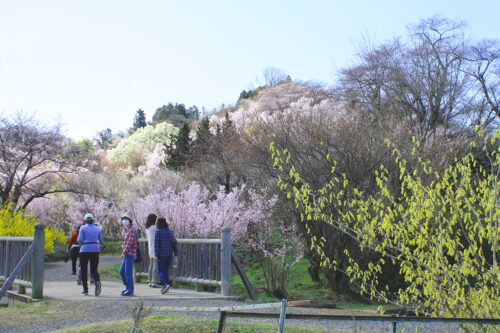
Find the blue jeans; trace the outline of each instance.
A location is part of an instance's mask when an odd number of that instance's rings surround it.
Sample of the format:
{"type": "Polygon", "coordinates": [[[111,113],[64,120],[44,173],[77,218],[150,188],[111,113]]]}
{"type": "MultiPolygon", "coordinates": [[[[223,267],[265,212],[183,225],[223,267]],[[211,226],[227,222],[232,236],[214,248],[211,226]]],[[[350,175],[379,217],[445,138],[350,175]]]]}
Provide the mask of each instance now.
{"type": "Polygon", "coordinates": [[[157,262],[158,266],[158,270],[160,278],[161,281],[163,285],[170,284],[170,281],[168,271],[172,257],[172,255],[168,256],[161,256],[159,257],[157,262]]]}
{"type": "Polygon", "coordinates": [[[133,256],[126,255],[123,260],[120,269],[120,274],[122,278],[123,283],[126,287],[126,291],[132,294],[134,293],[134,289],[133,270],[135,260],[133,256]]]}

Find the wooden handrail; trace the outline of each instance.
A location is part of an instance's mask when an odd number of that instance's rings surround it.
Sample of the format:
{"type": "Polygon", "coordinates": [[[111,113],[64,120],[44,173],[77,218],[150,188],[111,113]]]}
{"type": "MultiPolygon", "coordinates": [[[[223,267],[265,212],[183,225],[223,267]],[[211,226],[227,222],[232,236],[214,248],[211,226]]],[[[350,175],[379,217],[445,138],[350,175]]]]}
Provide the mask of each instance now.
{"type": "MultiPolygon", "coordinates": [[[[177,243],[180,244],[221,244],[221,239],[177,239],[177,243]]],[[[140,240],[139,238],[139,242],[143,243],[147,243],[149,241],[145,238],[141,238],[140,240]]]]}
{"type": "Polygon", "coordinates": [[[3,297],[12,284],[26,264],[30,258],[35,248],[35,244],[33,243],[28,249],[22,258],[16,266],[7,280],[0,291],[0,299],[3,297]]]}
{"type": "Polygon", "coordinates": [[[18,242],[32,242],[34,241],[34,237],[0,237],[0,241],[18,242]]]}

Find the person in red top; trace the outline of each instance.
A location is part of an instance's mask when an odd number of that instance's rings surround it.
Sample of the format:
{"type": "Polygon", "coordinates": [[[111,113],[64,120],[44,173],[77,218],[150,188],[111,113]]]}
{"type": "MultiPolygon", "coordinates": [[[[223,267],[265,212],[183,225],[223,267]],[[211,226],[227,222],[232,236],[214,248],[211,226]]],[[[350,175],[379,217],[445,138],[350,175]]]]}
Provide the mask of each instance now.
{"type": "Polygon", "coordinates": [[[76,264],[79,256],[79,252],[80,248],[77,241],[79,233],[80,226],[78,226],[73,234],[70,239],[68,243],[67,250],[72,260],[72,275],[76,275],[76,264]]]}
{"type": "Polygon", "coordinates": [[[134,296],[134,289],[133,270],[135,259],[137,255],[137,234],[130,214],[127,213],[122,216],[121,220],[125,230],[125,237],[122,246],[123,251],[121,256],[122,262],[120,269],[120,274],[122,277],[123,284],[125,285],[125,290],[122,291],[121,296],[134,296]]]}

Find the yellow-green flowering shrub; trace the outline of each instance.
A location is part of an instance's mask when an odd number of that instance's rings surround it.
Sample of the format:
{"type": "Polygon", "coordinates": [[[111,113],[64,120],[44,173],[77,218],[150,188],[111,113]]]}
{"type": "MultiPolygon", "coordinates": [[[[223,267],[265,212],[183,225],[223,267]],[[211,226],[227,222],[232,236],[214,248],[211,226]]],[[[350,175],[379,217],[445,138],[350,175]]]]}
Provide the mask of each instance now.
{"type": "MultiPolygon", "coordinates": [[[[0,212],[0,236],[7,237],[33,237],[34,235],[35,226],[37,222],[33,216],[25,214],[22,212],[18,212],[5,206],[0,212]]],[[[45,250],[48,254],[54,252],[54,245],[65,244],[67,240],[63,232],[59,232],[52,228],[45,228],[45,250]]]]}
{"type": "Polygon", "coordinates": [[[169,123],[163,122],[154,126],[150,125],[138,129],[127,138],[122,141],[114,148],[107,151],[107,159],[111,162],[116,164],[124,168],[129,167],[136,168],[141,165],[144,165],[147,152],[153,152],[157,145],[166,145],[170,144],[171,137],[178,133],[178,128],[169,123]]]}
{"type": "MultiPolygon", "coordinates": [[[[317,191],[312,190],[293,166],[289,166],[290,154],[286,151],[279,151],[271,144],[275,165],[287,182],[279,180],[282,187],[302,212],[302,219],[307,231],[313,223],[328,223],[359,243],[362,253],[356,254],[344,250],[349,259],[349,266],[344,272],[360,288],[360,292],[383,301],[416,309],[429,315],[474,318],[500,318],[500,163],[499,132],[489,136],[480,132],[484,140],[480,144],[488,157],[488,167],[483,167],[472,154],[459,158],[443,172],[435,171],[430,162],[422,160],[416,168],[410,169],[398,150],[394,150],[394,157],[399,166],[400,187],[396,191],[389,182],[389,171],[383,166],[375,173],[378,189],[377,194],[367,195],[350,186],[346,178],[337,177],[317,191]],[[400,275],[406,285],[395,292],[382,283],[383,266],[388,261],[400,267],[400,275]],[[365,267],[359,264],[363,252],[378,253],[377,259],[372,261],[365,267]],[[290,189],[285,188],[291,184],[296,184],[290,189]]],[[[312,248],[321,256],[323,266],[338,270],[336,260],[325,255],[325,246],[332,241],[326,233],[321,239],[311,235],[312,248]]]]}

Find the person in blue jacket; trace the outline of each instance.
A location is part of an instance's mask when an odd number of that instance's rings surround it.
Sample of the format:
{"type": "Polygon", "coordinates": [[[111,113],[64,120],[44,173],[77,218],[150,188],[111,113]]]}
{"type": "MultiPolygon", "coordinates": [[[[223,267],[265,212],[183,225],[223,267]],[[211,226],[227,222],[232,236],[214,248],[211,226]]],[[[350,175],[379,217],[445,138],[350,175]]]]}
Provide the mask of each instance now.
{"type": "Polygon", "coordinates": [[[168,292],[170,288],[170,281],[168,271],[172,257],[173,253],[178,260],[179,258],[177,252],[177,241],[174,236],[173,231],[169,228],[165,218],[161,217],[157,219],[157,229],[155,233],[155,258],[153,259],[157,260],[159,274],[162,284],[161,294],[164,294],[168,292]]]}
{"type": "Polygon", "coordinates": [[[95,281],[95,296],[99,296],[101,292],[101,284],[98,269],[100,246],[104,241],[101,229],[95,225],[93,214],[89,213],[84,216],[85,225],[81,227],[78,237],[78,242],[80,246],[80,255],[81,277],[83,288],[82,294],[88,295],[88,264],[90,261],[90,272],[95,281]]]}

